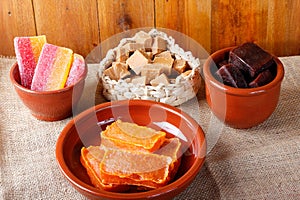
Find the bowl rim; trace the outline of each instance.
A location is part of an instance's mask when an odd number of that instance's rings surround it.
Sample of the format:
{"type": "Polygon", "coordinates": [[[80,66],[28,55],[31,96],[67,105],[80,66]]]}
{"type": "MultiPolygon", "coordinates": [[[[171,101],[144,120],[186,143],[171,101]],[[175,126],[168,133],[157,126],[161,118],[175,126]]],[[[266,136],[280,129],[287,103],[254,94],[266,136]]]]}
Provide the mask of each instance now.
{"type": "Polygon", "coordinates": [[[16,61],[12,66],[10,70],[10,79],[14,86],[18,88],[20,90],[24,91],[24,92],[36,95],[51,95],[55,93],[62,93],[67,91],[75,87],[80,83],[84,81],[87,76],[88,70],[87,64],[85,64],[85,69],[83,73],[83,75],[76,83],[69,86],[65,87],[61,89],[48,91],[38,91],[32,90],[23,86],[15,80],[14,73],[18,73],[16,71],[17,69],[19,73],[18,62],[16,61]]]}
{"type": "Polygon", "coordinates": [[[275,78],[270,82],[269,83],[259,87],[253,88],[236,88],[229,86],[226,85],[217,80],[212,74],[210,68],[211,70],[211,65],[216,65],[214,61],[214,59],[217,55],[222,54],[223,54],[227,52],[238,46],[231,46],[233,47],[228,47],[218,50],[209,56],[207,60],[205,62],[203,66],[203,70],[204,78],[205,83],[208,84],[207,81],[212,86],[224,92],[225,93],[238,96],[247,96],[252,95],[250,96],[259,95],[265,93],[270,89],[275,87],[279,84],[280,84],[284,77],[284,68],[282,62],[275,56],[271,54],[277,65],[277,72],[275,78]]]}
{"type": "Polygon", "coordinates": [[[63,173],[66,179],[74,186],[79,188],[85,193],[90,194],[101,197],[109,198],[136,199],[148,197],[148,198],[157,196],[161,194],[171,193],[180,188],[184,189],[191,183],[202,167],[205,161],[206,157],[206,151],[207,147],[206,138],[203,130],[199,124],[191,117],[183,111],[177,108],[170,105],[158,102],[147,100],[121,100],[119,101],[107,102],[96,105],[84,111],[73,118],[68,123],[61,132],[57,140],[56,147],[56,160],[62,173],[63,173]],[[112,192],[98,189],[82,181],[78,178],[69,170],[67,165],[64,159],[63,147],[67,139],[66,139],[69,134],[69,130],[75,126],[75,122],[90,117],[92,113],[102,108],[103,108],[117,104],[140,105],[143,104],[157,104],[162,107],[172,111],[172,112],[179,113],[191,123],[197,127],[197,133],[194,138],[201,146],[197,151],[197,154],[204,156],[202,157],[196,156],[195,161],[185,174],[184,174],[179,178],[175,181],[160,188],[153,190],[143,192],[135,193],[124,193],[112,192]]]}

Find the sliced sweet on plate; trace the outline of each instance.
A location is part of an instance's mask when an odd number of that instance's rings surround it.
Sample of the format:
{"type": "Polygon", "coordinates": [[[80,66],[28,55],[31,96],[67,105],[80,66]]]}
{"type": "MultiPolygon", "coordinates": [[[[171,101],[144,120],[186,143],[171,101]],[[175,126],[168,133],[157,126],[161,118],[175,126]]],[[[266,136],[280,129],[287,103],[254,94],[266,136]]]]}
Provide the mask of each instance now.
{"type": "Polygon", "coordinates": [[[169,175],[170,179],[173,179],[180,165],[181,161],[181,154],[182,156],[181,147],[181,143],[179,139],[177,138],[169,138],[171,139],[166,139],[165,141],[160,148],[160,149],[153,153],[157,154],[167,156],[173,159],[170,165],[170,173],[169,175]]]}
{"type": "Polygon", "coordinates": [[[156,151],[163,143],[165,139],[166,133],[162,131],[157,131],[153,129],[144,126],[140,126],[134,123],[126,122],[120,121],[122,120],[117,120],[109,126],[105,130],[101,132],[101,138],[107,139],[112,141],[115,145],[126,149],[133,150],[140,150],[150,152],[156,151]]]}
{"type": "Polygon", "coordinates": [[[128,151],[124,150],[108,149],[100,165],[100,175],[101,179],[104,183],[123,184],[139,186],[150,188],[157,188],[163,186],[167,184],[169,180],[169,166],[172,162],[172,159],[170,157],[156,154],[146,153],[138,151],[128,151]]]}
{"type": "Polygon", "coordinates": [[[93,185],[99,188],[110,191],[143,190],[155,189],[167,185],[175,176],[181,162],[181,141],[177,138],[165,138],[165,133],[160,131],[156,131],[145,126],[139,126],[135,123],[125,122],[118,120],[107,126],[105,130],[101,132],[101,140],[99,146],[91,146],[87,148],[83,147],[81,150],[81,164],[85,167],[93,185]]]}
{"type": "Polygon", "coordinates": [[[120,192],[125,191],[129,189],[129,185],[123,185],[117,184],[119,185],[109,183],[107,184],[103,183],[103,182],[100,177],[100,164],[104,156],[105,152],[106,151],[102,149],[98,146],[91,146],[87,148],[84,147],[81,149],[81,153],[80,160],[83,166],[86,168],[88,176],[89,176],[92,183],[92,184],[98,188],[103,189],[109,191],[120,192]]]}

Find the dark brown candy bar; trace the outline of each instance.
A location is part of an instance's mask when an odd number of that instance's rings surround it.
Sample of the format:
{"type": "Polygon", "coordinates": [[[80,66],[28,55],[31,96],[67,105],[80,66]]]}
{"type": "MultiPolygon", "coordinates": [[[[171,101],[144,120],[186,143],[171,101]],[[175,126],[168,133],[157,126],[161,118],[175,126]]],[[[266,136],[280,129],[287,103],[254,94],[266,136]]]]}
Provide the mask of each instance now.
{"type": "Polygon", "coordinates": [[[264,71],[259,74],[253,81],[249,83],[249,87],[253,88],[256,87],[262,86],[270,82],[274,79],[274,74],[273,76],[272,72],[268,69],[264,71]]]}
{"type": "Polygon", "coordinates": [[[228,64],[228,60],[224,60],[218,63],[218,68],[222,67],[224,65],[228,64]]]}
{"type": "Polygon", "coordinates": [[[215,76],[216,74],[217,79],[218,79],[226,85],[238,88],[246,88],[247,86],[244,76],[238,68],[234,66],[230,63],[229,63],[225,65],[224,65],[216,71],[215,76]]]}
{"type": "Polygon", "coordinates": [[[252,78],[256,77],[258,74],[271,66],[275,63],[272,56],[257,45],[253,43],[245,43],[240,46],[237,47],[230,51],[229,58],[229,62],[236,66],[245,73],[252,78]]]}

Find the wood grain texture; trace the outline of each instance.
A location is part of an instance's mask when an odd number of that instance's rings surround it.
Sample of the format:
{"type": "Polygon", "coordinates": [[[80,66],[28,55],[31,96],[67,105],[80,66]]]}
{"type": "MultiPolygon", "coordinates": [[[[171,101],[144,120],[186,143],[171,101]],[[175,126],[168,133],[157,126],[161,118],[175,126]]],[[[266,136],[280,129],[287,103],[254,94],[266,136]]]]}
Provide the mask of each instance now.
{"type": "Polygon", "coordinates": [[[289,0],[275,1],[269,0],[268,14],[267,33],[266,35],[265,44],[270,51],[276,55],[282,56],[283,55],[289,55],[300,54],[300,0],[289,0]]]}
{"type": "Polygon", "coordinates": [[[98,9],[99,17],[100,33],[101,41],[106,39],[115,34],[131,29],[139,28],[144,27],[154,27],[154,0],[108,0],[98,0],[98,9]]]}
{"type": "Polygon", "coordinates": [[[33,6],[32,8],[31,0],[1,0],[0,3],[0,55],[9,56],[14,56],[15,54],[13,43],[13,38],[17,36],[31,36],[36,35],[33,6]]]}
{"type": "Polygon", "coordinates": [[[211,51],[211,45],[210,41],[211,35],[211,1],[207,0],[185,0],[181,1],[175,0],[156,0],[155,15],[156,13],[156,27],[161,27],[171,29],[185,34],[190,37],[203,46],[204,49],[209,52],[211,51]]]}
{"type": "Polygon", "coordinates": [[[77,1],[69,0],[33,0],[34,9],[35,11],[36,27],[38,35],[43,34],[47,35],[47,41],[53,44],[66,47],[71,48],[74,52],[79,53],[85,56],[100,42],[98,29],[97,8],[97,0],[75,0],[77,1]]]}
{"type": "MultiPolygon", "coordinates": [[[[236,45],[249,41],[253,41],[277,56],[300,55],[300,0],[268,0],[264,1],[240,0],[127,0],[41,0],[0,0],[0,55],[9,56],[14,56],[13,38],[17,36],[46,35],[49,42],[54,44],[71,48],[76,52],[85,56],[96,46],[117,33],[124,32],[123,36],[127,36],[126,30],[144,27],[153,27],[164,28],[180,32],[192,38],[209,53],[213,52],[224,47],[236,45]]],[[[192,48],[190,44],[186,44],[188,48],[192,48]]]]}
{"type": "Polygon", "coordinates": [[[266,48],[265,42],[267,32],[268,14],[268,1],[258,1],[246,0],[242,1],[236,0],[228,1],[230,0],[213,0],[212,3],[212,51],[215,51],[221,48],[238,45],[242,43],[250,41],[259,43],[262,47],[266,48]]]}
{"type": "Polygon", "coordinates": [[[245,1],[235,0],[212,0],[212,19],[211,36],[212,52],[225,47],[239,45],[245,42],[255,42],[265,49],[276,55],[280,56],[298,54],[300,53],[299,41],[300,37],[299,26],[298,24],[300,20],[300,12],[296,9],[299,8],[299,1],[283,1],[277,0],[261,1],[243,0],[245,1]]]}

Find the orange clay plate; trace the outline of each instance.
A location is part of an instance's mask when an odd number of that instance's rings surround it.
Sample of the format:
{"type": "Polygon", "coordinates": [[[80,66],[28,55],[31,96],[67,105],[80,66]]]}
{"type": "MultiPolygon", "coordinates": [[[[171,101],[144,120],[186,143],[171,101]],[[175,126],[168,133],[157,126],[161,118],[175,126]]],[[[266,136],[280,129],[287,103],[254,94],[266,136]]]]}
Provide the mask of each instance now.
{"type": "Polygon", "coordinates": [[[104,103],[91,108],[74,117],[65,127],[62,131],[58,139],[56,146],[56,157],[60,170],[73,187],[88,198],[99,199],[170,199],[174,197],[184,190],[191,183],[198,173],[204,162],[206,154],[206,142],[203,130],[193,118],[179,109],[169,105],[152,101],[140,100],[127,100],[123,101],[117,101],[104,103]],[[158,130],[166,131],[166,138],[178,138],[181,144],[180,151],[185,152],[180,157],[182,163],[178,166],[178,170],[173,180],[166,185],[158,188],[147,191],[137,191],[115,192],[102,190],[94,186],[91,181],[84,166],[80,162],[81,149],[93,145],[100,145],[100,132],[104,130],[110,124],[119,119],[126,122],[132,122],[142,126],[146,126],[158,130]],[[172,126],[172,130],[176,129],[176,133],[172,132],[167,129],[160,128],[157,124],[164,124],[160,127],[165,127],[172,126]]]}

